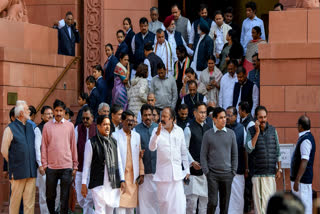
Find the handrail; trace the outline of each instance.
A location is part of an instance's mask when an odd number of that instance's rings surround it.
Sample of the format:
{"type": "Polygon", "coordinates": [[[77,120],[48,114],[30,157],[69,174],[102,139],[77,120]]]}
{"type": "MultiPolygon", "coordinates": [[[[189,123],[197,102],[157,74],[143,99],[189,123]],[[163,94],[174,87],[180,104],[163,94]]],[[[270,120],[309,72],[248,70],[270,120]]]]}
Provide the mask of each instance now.
{"type": "Polygon", "coordinates": [[[79,56],[77,56],[73,58],[64,69],[63,71],[55,81],[49,90],[46,94],[42,99],[39,105],[37,106],[36,111],[37,113],[40,110],[49,97],[53,92],[60,81],[64,76],[66,73],[71,67],[73,63],[75,63],[81,59],[81,57],[79,56]]]}

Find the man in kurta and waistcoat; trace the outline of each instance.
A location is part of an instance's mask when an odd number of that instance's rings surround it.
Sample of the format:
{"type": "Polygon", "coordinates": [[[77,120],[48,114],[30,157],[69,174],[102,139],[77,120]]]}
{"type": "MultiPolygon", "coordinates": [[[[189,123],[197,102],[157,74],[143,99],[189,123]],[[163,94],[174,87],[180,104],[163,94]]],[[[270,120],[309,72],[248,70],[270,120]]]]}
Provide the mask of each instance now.
{"type": "Polygon", "coordinates": [[[34,214],[37,170],[35,150],[35,137],[33,128],[31,124],[26,122],[30,117],[30,111],[26,102],[25,101],[17,100],[15,108],[15,115],[16,119],[5,128],[3,135],[1,148],[1,152],[3,156],[8,163],[9,178],[11,185],[11,192],[9,209],[9,213],[14,214],[18,214],[21,201],[23,197],[24,214],[34,214]]]}
{"type": "Polygon", "coordinates": [[[145,168],[144,182],[139,188],[139,210],[141,214],[145,213],[152,214],[159,214],[159,206],[158,202],[156,184],[153,180],[156,169],[156,153],[154,150],[153,152],[149,150],[149,143],[150,139],[153,129],[157,128],[158,125],[152,121],[153,114],[152,116],[153,107],[148,104],[144,104],[141,108],[142,122],[135,127],[135,131],[140,134],[141,142],[141,148],[144,153],[143,158],[144,170],[145,168]]]}
{"type": "Polygon", "coordinates": [[[250,164],[253,164],[253,172],[253,176],[252,180],[253,186],[253,197],[254,203],[255,213],[260,214],[266,213],[267,204],[269,199],[276,191],[276,183],[275,179],[280,178],[282,172],[280,158],[279,138],[276,129],[267,122],[268,121],[267,114],[268,114],[267,109],[263,106],[258,106],[255,111],[255,115],[257,119],[254,126],[253,126],[248,129],[246,142],[245,145],[246,149],[249,154],[249,160],[250,164]]]}
{"type": "Polygon", "coordinates": [[[212,128],[207,124],[205,122],[207,114],[207,108],[205,102],[197,102],[194,107],[194,111],[193,112],[195,120],[191,121],[184,131],[185,138],[188,151],[188,159],[190,166],[190,184],[185,186],[185,192],[187,200],[187,208],[186,210],[187,214],[195,214],[198,206],[198,214],[207,214],[208,193],[208,189],[206,176],[203,174],[200,163],[200,152],[202,143],[202,139],[205,132],[212,128]],[[199,199],[199,204],[197,203],[199,199]]]}
{"type": "Polygon", "coordinates": [[[230,106],[226,110],[227,127],[234,131],[236,137],[238,152],[238,166],[234,180],[233,178],[231,193],[228,212],[230,214],[243,214],[244,206],[244,199],[245,181],[245,177],[248,177],[248,171],[249,173],[247,156],[244,145],[246,138],[246,131],[243,125],[237,122],[237,108],[230,106]]]}
{"type": "Polygon", "coordinates": [[[189,39],[191,35],[191,24],[188,18],[182,16],[181,14],[181,10],[178,5],[179,4],[174,4],[171,8],[171,13],[174,17],[175,24],[176,28],[176,31],[180,32],[184,39],[188,44],[189,40],[189,39]]]}
{"type": "Polygon", "coordinates": [[[305,207],[305,214],[312,214],[312,191],[313,169],[313,165],[315,156],[316,146],[314,138],[310,131],[311,125],[311,120],[306,116],[304,115],[299,118],[298,122],[298,126],[299,136],[292,158],[291,163],[290,176],[291,184],[291,188],[294,194],[296,194],[302,201],[305,207]]]}
{"type": "Polygon", "coordinates": [[[163,23],[158,20],[159,16],[159,12],[157,7],[151,7],[150,10],[150,14],[151,22],[149,22],[149,31],[155,34],[157,30],[161,28],[161,29],[165,30],[165,28],[163,24],[163,23]]]}
{"type": "Polygon", "coordinates": [[[170,214],[174,213],[178,214],[182,214],[186,212],[186,199],[183,187],[183,179],[189,180],[190,173],[187,152],[183,130],[174,123],[175,117],[175,113],[173,109],[169,107],[167,107],[162,110],[161,119],[158,128],[153,130],[149,146],[150,151],[154,151],[157,150],[157,155],[156,172],[154,176],[154,180],[157,186],[157,192],[160,210],[160,214],[170,214]],[[184,171],[182,169],[183,165],[184,171]]]}
{"type": "MultiPolygon", "coordinates": [[[[83,176],[83,166],[85,147],[87,141],[91,138],[96,135],[96,126],[94,122],[93,121],[94,119],[92,111],[89,107],[85,107],[83,110],[82,119],[82,123],[75,127],[75,136],[77,145],[78,157],[79,166],[78,164],[78,170],[76,173],[75,183],[77,196],[77,200],[79,204],[83,209],[83,213],[85,214],[89,214],[94,213],[93,206],[94,204],[92,198],[91,191],[89,190],[87,195],[85,199],[81,194],[82,182],[83,176]]],[[[89,179],[89,177],[86,178],[89,179]]]]}
{"type": "Polygon", "coordinates": [[[97,127],[98,131],[96,135],[88,140],[85,145],[84,156],[82,179],[82,185],[81,194],[85,199],[88,195],[88,188],[91,190],[96,214],[113,214],[114,208],[119,207],[120,195],[120,186],[123,193],[125,190],[125,183],[119,147],[116,140],[109,135],[111,134],[110,119],[105,115],[99,115],[97,119],[97,127]],[[87,177],[91,177],[88,182],[87,177]]]}
{"type": "Polygon", "coordinates": [[[138,205],[138,186],[144,182],[144,167],[142,159],[140,155],[141,148],[140,141],[140,135],[136,132],[132,130],[134,121],[134,113],[129,110],[123,112],[121,117],[122,121],[123,128],[118,131],[113,133],[112,135],[116,140],[119,147],[122,163],[122,167],[124,170],[124,175],[126,183],[126,191],[121,193],[120,198],[120,204],[118,209],[117,207],[117,214],[133,214],[135,209],[138,205]]]}

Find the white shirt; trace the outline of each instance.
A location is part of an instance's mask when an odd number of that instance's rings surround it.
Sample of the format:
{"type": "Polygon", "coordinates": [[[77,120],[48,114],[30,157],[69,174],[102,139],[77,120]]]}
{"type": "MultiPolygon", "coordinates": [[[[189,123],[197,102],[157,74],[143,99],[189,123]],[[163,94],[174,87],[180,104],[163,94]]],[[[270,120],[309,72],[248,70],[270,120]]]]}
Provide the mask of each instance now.
{"type": "MultiPolygon", "coordinates": [[[[307,139],[303,141],[300,145],[301,160],[302,159],[309,160],[310,155],[312,147],[312,142],[311,144],[310,140],[307,139]]],[[[306,131],[300,132],[299,134],[299,138],[308,132],[310,132],[310,130],[308,130],[306,131]]]]}
{"type": "MultiPolygon", "coordinates": [[[[176,55],[176,47],[177,47],[174,35],[175,35],[175,31],[174,30],[171,34],[167,29],[166,31],[168,35],[168,41],[170,44],[172,49],[173,55],[175,58],[174,57],[174,61],[175,63],[178,59],[176,55]]],[[[181,37],[183,44],[187,51],[188,55],[192,56],[193,54],[193,50],[188,47],[183,37],[181,35],[181,37]]]]}
{"type": "Polygon", "coordinates": [[[154,53],[161,58],[163,62],[168,70],[169,71],[173,71],[174,69],[174,60],[178,58],[175,56],[174,58],[172,50],[174,49],[169,45],[169,44],[167,40],[165,40],[165,42],[161,44],[159,43],[155,43],[154,48],[154,53]],[[157,46],[157,50],[156,48],[157,46]]]}
{"type": "Polygon", "coordinates": [[[34,130],[35,138],[35,147],[36,161],[39,167],[42,166],[41,159],[41,148],[42,134],[39,128],[37,126],[34,130]]]}
{"type": "Polygon", "coordinates": [[[219,100],[219,106],[225,109],[233,104],[233,92],[235,84],[238,81],[236,73],[235,75],[234,73],[233,77],[228,73],[226,73],[221,79],[220,83],[219,100]]]}
{"type": "Polygon", "coordinates": [[[150,151],[154,151],[157,150],[157,155],[156,172],[154,176],[154,181],[159,181],[166,182],[177,181],[182,180],[185,176],[185,174],[190,174],[189,166],[188,161],[188,157],[183,130],[175,124],[170,134],[166,129],[162,128],[159,136],[156,135],[157,128],[155,128],[152,133],[152,136],[150,140],[149,147],[150,151]],[[184,173],[182,170],[181,163],[183,164],[184,168],[184,173]]]}
{"type": "MultiPolygon", "coordinates": [[[[217,27],[217,30],[215,32],[217,37],[216,38],[214,41],[215,41],[215,46],[216,46],[215,51],[214,55],[216,53],[220,54],[223,48],[224,44],[224,40],[223,35],[224,37],[222,25],[221,27],[217,27]]],[[[218,64],[217,62],[216,64],[218,64]]]]}
{"type": "MultiPolygon", "coordinates": [[[[259,101],[259,91],[258,87],[254,83],[252,94],[252,98],[253,104],[251,112],[251,115],[254,115],[255,114],[255,110],[258,105],[259,101]]],[[[240,89],[240,91],[238,99],[236,106],[236,107],[239,113],[239,103],[241,102],[241,98],[242,90],[243,86],[241,84],[240,89]]],[[[238,115],[238,122],[240,121],[240,117],[238,115]]]]}
{"type": "MultiPolygon", "coordinates": [[[[75,139],[77,145],[78,142],[78,126],[76,126],[75,129],[75,139]]],[[[89,139],[89,128],[86,128],[87,133],[86,134],[86,141],[90,140],[89,139]]]]}
{"type": "Polygon", "coordinates": [[[241,37],[240,42],[244,49],[244,53],[246,53],[247,45],[252,38],[252,28],[256,26],[259,26],[261,29],[261,37],[264,41],[265,39],[265,34],[264,25],[263,21],[256,16],[251,20],[250,18],[246,18],[243,22],[242,26],[241,37]]]}
{"type": "Polygon", "coordinates": [[[67,26],[68,32],[70,38],[71,40],[71,27],[69,26],[67,26]]]}

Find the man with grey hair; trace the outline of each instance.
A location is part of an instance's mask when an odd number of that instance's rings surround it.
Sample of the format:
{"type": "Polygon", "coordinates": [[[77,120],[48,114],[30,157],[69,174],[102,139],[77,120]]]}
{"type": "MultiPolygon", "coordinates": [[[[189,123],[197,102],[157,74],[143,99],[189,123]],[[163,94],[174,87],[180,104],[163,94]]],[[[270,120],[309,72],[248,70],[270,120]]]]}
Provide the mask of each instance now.
{"type": "Polygon", "coordinates": [[[103,102],[99,104],[98,109],[98,115],[107,115],[109,118],[110,109],[109,105],[106,103],[103,102]]]}
{"type": "Polygon", "coordinates": [[[149,31],[154,32],[152,33],[156,34],[156,32],[160,27],[163,30],[165,30],[165,28],[163,24],[163,23],[158,20],[159,16],[159,12],[157,7],[154,7],[150,8],[150,14],[151,22],[149,22],[149,31]]]}
{"type": "Polygon", "coordinates": [[[5,128],[2,140],[1,152],[3,156],[9,164],[9,176],[12,192],[10,198],[9,213],[19,213],[19,209],[22,197],[23,198],[24,208],[24,214],[33,214],[34,210],[36,186],[37,168],[36,164],[35,145],[35,137],[33,128],[31,124],[26,122],[30,117],[30,111],[26,102],[20,100],[16,102],[15,111],[15,115],[16,119],[5,128]]]}

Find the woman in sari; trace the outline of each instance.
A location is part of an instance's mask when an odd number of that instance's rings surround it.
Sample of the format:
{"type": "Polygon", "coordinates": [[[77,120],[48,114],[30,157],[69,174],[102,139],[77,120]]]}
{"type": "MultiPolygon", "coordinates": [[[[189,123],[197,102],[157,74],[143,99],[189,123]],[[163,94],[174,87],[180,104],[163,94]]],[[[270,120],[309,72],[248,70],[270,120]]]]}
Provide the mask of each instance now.
{"type": "Polygon", "coordinates": [[[265,40],[261,39],[261,28],[257,26],[256,26],[252,28],[252,36],[253,40],[250,41],[247,46],[247,49],[244,62],[242,66],[246,69],[247,73],[254,69],[253,65],[252,64],[252,56],[256,53],[258,53],[258,45],[267,43],[265,40]]]}
{"type": "Polygon", "coordinates": [[[129,58],[128,54],[124,53],[120,53],[120,61],[116,66],[114,72],[114,86],[112,90],[112,104],[118,104],[122,106],[123,110],[127,110],[128,106],[127,90],[126,87],[129,87],[129,79],[130,71],[129,73],[130,68],[129,63],[129,58]]]}
{"type": "Polygon", "coordinates": [[[208,60],[208,67],[204,70],[201,72],[200,79],[200,83],[204,85],[206,89],[206,93],[203,94],[207,97],[207,102],[214,102],[216,106],[218,106],[220,83],[220,81],[223,75],[219,69],[215,66],[215,56],[211,55],[208,60]]]}
{"type": "Polygon", "coordinates": [[[241,64],[244,52],[242,45],[239,42],[237,37],[237,33],[235,30],[231,29],[232,30],[229,30],[226,36],[226,40],[228,41],[224,46],[220,55],[220,62],[219,67],[220,71],[224,74],[227,73],[227,62],[231,59],[235,59],[237,60],[239,64],[241,64]]]}

